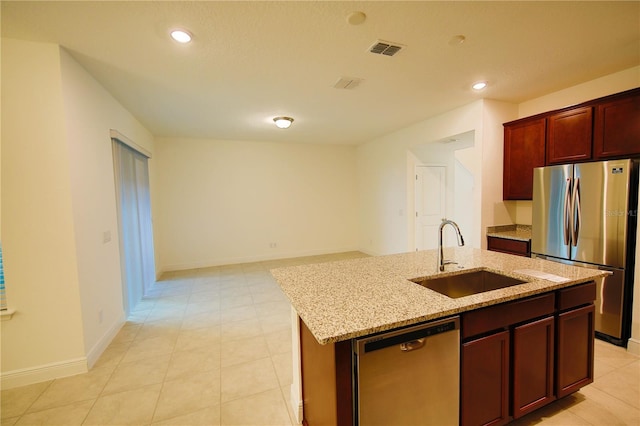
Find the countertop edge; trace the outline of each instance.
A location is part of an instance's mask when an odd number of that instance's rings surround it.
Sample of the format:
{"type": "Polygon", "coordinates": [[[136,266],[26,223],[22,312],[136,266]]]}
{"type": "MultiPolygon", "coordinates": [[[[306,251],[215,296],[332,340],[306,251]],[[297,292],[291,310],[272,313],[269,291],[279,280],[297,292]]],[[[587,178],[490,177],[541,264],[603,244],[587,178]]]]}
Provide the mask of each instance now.
{"type": "Polygon", "coordinates": [[[522,225],[516,224],[514,225],[509,225],[495,226],[487,227],[486,236],[490,237],[514,240],[519,241],[530,242],[531,240],[532,229],[530,225],[522,225]]]}
{"type": "Polygon", "coordinates": [[[271,273],[296,312],[320,344],[330,344],[450,316],[485,307],[554,291],[592,281],[606,275],[605,271],[576,267],[540,259],[532,259],[484,250],[463,247],[445,249],[445,257],[460,262],[458,268],[448,266],[449,271],[439,272],[436,267],[437,250],[431,250],[291,267],[273,269],[271,273]],[[470,272],[480,269],[496,272],[526,281],[521,284],[453,299],[410,281],[420,277],[440,277],[470,272]],[[565,278],[565,282],[555,282],[522,274],[528,269],[565,278]]]}
{"type": "Polygon", "coordinates": [[[513,240],[518,241],[529,242],[531,241],[531,237],[522,236],[514,235],[504,232],[503,233],[497,232],[493,232],[489,233],[485,234],[489,237],[499,238],[513,240]]]}
{"type": "MultiPolygon", "coordinates": [[[[596,277],[572,282],[558,283],[558,285],[544,289],[527,291],[516,295],[501,297],[493,301],[480,303],[462,308],[447,310],[434,314],[427,315],[409,320],[386,324],[382,326],[369,329],[359,332],[349,333],[342,335],[324,338],[320,338],[312,332],[317,341],[322,345],[334,343],[379,333],[418,324],[425,322],[457,315],[474,310],[486,307],[497,305],[511,301],[523,299],[541,294],[553,292],[565,288],[586,283],[593,281],[596,277]]],[[[307,324],[301,315],[300,319],[307,324]]],[[[602,276],[607,275],[603,271],[602,276]]]]}

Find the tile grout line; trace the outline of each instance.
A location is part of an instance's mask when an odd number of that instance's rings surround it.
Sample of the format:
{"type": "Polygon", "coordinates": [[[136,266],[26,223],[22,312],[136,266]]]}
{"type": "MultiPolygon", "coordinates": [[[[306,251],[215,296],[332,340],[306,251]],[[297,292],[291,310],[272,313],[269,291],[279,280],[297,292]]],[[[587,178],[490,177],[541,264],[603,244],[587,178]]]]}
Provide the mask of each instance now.
{"type": "Polygon", "coordinates": [[[43,389],[31,403],[25,409],[17,418],[16,422],[13,424],[17,424],[21,419],[24,416],[31,413],[28,412],[29,410],[39,399],[52,385],[57,379],[53,379],[48,385],[43,388],[43,389]]]}
{"type": "MultiPolygon", "coordinates": [[[[267,285],[268,269],[263,277],[263,269],[254,269],[250,266],[246,267],[242,266],[237,269],[232,269],[225,272],[227,285],[223,288],[244,287],[248,287],[251,296],[250,305],[256,315],[256,319],[260,325],[259,329],[260,335],[267,345],[267,353],[270,360],[270,364],[276,376],[276,380],[281,401],[285,404],[286,415],[291,425],[295,425],[293,418],[293,413],[289,406],[286,389],[286,384],[283,388],[281,377],[277,373],[275,355],[281,355],[275,353],[271,350],[267,336],[281,332],[284,333],[284,329],[280,329],[277,321],[272,323],[268,326],[273,328],[275,323],[275,328],[268,333],[265,333],[262,322],[263,315],[257,315],[258,312],[256,300],[253,294],[258,294],[257,298],[261,299],[263,295],[260,291],[260,286],[264,285],[265,290],[270,287],[267,285]]],[[[184,324],[187,313],[187,308],[192,298],[199,291],[194,291],[198,279],[205,279],[198,275],[197,276],[187,277],[182,276],[174,279],[182,281],[188,281],[191,283],[184,289],[187,293],[177,292],[169,292],[163,295],[158,295],[154,297],[154,307],[158,301],[181,297],[188,293],[188,299],[180,304],[184,307],[181,317],[181,324],[184,324]]],[[[640,358],[636,357],[627,359],[625,353],[621,354],[614,348],[609,348],[607,345],[606,350],[601,351],[603,355],[603,359],[612,358],[614,366],[611,370],[601,376],[604,377],[616,372],[623,373],[622,369],[627,367],[635,362],[640,358]]],[[[148,321],[148,314],[138,328],[133,339],[125,343],[124,350],[124,354],[118,358],[113,369],[109,374],[109,377],[102,388],[97,398],[94,399],[83,421],[84,424],[87,419],[98,399],[104,395],[104,391],[109,382],[122,362],[131,345],[140,334],[144,325],[154,321],[148,321]]],[[[159,402],[166,384],[169,370],[172,361],[177,352],[177,337],[173,342],[167,367],[163,374],[160,389],[153,407],[150,421],[145,424],[154,424],[154,418],[159,409],[159,402]]],[[[565,408],[557,412],[568,410],[585,424],[592,424],[597,417],[593,417],[589,418],[588,411],[579,413],[578,405],[565,408]],[[582,418],[583,414],[588,418],[582,418]]],[[[217,363],[212,365],[217,365],[220,372],[219,379],[220,392],[218,396],[219,418],[222,425],[222,395],[222,353],[220,353],[217,363]]],[[[594,386],[594,389],[610,398],[618,403],[622,402],[624,407],[629,407],[631,412],[638,413],[638,408],[600,388],[594,386]]],[[[49,383],[38,395],[22,414],[14,419],[18,422],[44,393],[48,389],[54,384],[55,380],[49,383]]],[[[280,312],[280,306],[273,304],[270,310],[260,309],[263,314],[267,312],[272,316],[277,316],[280,312]]],[[[201,411],[208,408],[200,408],[187,413],[181,414],[165,419],[159,419],[158,422],[169,420],[184,415],[201,411]]],[[[587,410],[592,409],[598,405],[598,400],[591,399],[591,405],[589,405],[589,399],[587,399],[587,410]]],[[[552,415],[548,418],[540,419],[540,423],[553,423],[552,415]]],[[[268,389],[248,396],[253,396],[273,391],[273,389],[268,389]]],[[[246,398],[247,396],[242,396],[226,402],[224,404],[246,398]]],[[[220,335],[219,342],[220,350],[224,346],[220,335]]],[[[272,268],[288,266],[289,265],[272,265],[272,268]]],[[[237,319],[229,323],[240,322],[246,320],[241,319],[237,319]]],[[[221,332],[222,321],[220,317],[218,324],[221,332]]],[[[215,398],[210,400],[214,405],[210,405],[209,408],[215,405],[215,398]]],[[[342,260],[338,259],[328,258],[327,261],[342,260]]],[[[265,306],[272,301],[262,302],[265,306]]],[[[79,402],[78,401],[63,405],[65,406],[79,402]]],[[[222,299],[218,293],[218,302],[222,299]]],[[[132,363],[138,363],[143,361],[132,361],[132,363]]],[[[268,290],[264,292],[268,295],[268,290]]],[[[276,339],[277,343],[281,339],[276,339]]],[[[222,312],[222,306],[219,311],[222,312]]],[[[203,349],[208,346],[202,346],[203,349]]],[[[192,300],[196,301],[197,297],[192,300]]],[[[280,345],[276,344],[276,348],[280,345]]]]}
{"type": "Polygon", "coordinates": [[[90,408],[89,409],[82,420],[81,425],[84,425],[98,400],[101,396],[103,391],[107,384],[113,374],[113,372],[112,371],[109,378],[105,383],[101,391],[98,395],[93,401],[90,408]]]}
{"type": "Polygon", "coordinates": [[[222,406],[223,408],[222,396],[223,392],[222,385],[222,379],[223,375],[222,366],[222,313],[221,296],[222,295],[218,294],[218,301],[220,308],[220,315],[219,319],[220,327],[220,355],[218,361],[218,367],[220,372],[219,377],[219,383],[220,391],[218,397],[218,404],[220,408],[219,413],[219,424],[222,425],[222,417],[223,413],[222,406]]]}
{"type": "MultiPolygon", "coordinates": [[[[169,369],[172,360],[175,354],[176,350],[177,340],[177,336],[173,344],[171,355],[162,379],[160,389],[154,405],[154,408],[150,418],[149,425],[153,424],[156,413],[158,409],[158,404],[162,395],[163,390],[164,390],[169,369]]],[[[184,316],[186,311],[186,307],[191,296],[191,293],[193,286],[190,286],[189,289],[189,297],[188,297],[184,307],[181,319],[181,328],[184,321],[184,316]]]]}

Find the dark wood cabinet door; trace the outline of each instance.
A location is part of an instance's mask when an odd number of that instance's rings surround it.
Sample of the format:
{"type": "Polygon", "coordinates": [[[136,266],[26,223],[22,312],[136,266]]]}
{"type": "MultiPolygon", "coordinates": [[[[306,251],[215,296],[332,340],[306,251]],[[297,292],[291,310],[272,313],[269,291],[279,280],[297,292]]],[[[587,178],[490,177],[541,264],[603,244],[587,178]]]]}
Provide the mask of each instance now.
{"type": "Polygon", "coordinates": [[[554,389],[554,317],[549,317],[516,327],[513,332],[513,390],[513,405],[512,412],[514,418],[518,418],[555,400],[554,389]]]}
{"type": "Polygon", "coordinates": [[[588,306],[559,314],[557,320],[557,348],[556,391],[556,396],[560,398],[576,391],[586,385],[593,382],[594,356],[594,315],[595,309],[593,305],[588,306]]]}
{"type": "Polygon", "coordinates": [[[568,110],[553,114],[548,117],[547,129],[546,152],[546,164],[558,164],[591,160],[592,156],[593,107],[583,107],[568,110]]]}
{"type": "Polygon", "coordinates": [[[640,88],[628,95],[596,105],[594,139],[594,156],[599,159],[640,155],[640,88]]]}
{"type": "Polygon", "coordinates": [[[509,419],[509,351],[510,339],[508,330],[462,344],[461,395],[461,425],[499,425],[507,423],[509,419]]]}
{"type": "Polygon", "coordinates": [[[530,241],[525,241],[489,236],[487,236],[487,250],[493,251],[516,255],[527,257],[531,257],[530,248],[530,241]]]}
{"type": "Polygon", "coordinates": [[[533,168],[545,166],[545,129],[546,123],[545,118],[534,119],[505,124],[504,141],[503,200],[531,200],[533,185],[533,168]]]}

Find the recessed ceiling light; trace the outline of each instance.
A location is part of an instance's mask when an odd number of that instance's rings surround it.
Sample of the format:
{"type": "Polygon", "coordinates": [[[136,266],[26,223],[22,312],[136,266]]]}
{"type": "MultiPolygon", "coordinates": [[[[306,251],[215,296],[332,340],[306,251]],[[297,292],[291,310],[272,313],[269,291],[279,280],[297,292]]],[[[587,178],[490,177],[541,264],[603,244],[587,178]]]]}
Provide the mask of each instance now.
{"type": "Polygon", "coordinates": [[[472,87],[474,90],[478,91],[482,90],[487,87],[487,82],[485,81],[478,81],[473,84],[472,87]]]}
{"type": "Polygon", "coordinates": [[[356,12],[351,12],[347,17],[347,22],[352,25],[359,25],[363,23],[366,19],[366,14],[360,11],[354,11],[356,12]]]}
{"type": "Polygon", "coordinates": [[[180,43],[188,43],[192,40],[192,36],[188,31],[180,29],[174,29],[176,30],[172,30],[170,34],[172,38],[176,41],[180,43]]]}
{"type": "Polygon", "coordinates": [[[282,117],[277,117],[273,118],[273,120],[278,128],[285,129],[291,126],[291,125],[294,120],[294,119],[290,117],[286,117],[280,116],[282,117]]]}

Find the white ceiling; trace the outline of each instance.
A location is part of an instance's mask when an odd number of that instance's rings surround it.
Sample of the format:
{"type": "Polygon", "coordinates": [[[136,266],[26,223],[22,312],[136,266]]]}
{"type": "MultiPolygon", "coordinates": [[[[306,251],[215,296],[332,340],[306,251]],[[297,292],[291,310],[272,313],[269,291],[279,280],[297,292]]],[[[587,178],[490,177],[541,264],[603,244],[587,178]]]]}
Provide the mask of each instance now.
{"type": "Polygon", "coordinates": [[[517,103],[640,64],[640,1],[614,2],[422,2],[252,1],[104,2],[2,1],[2,37],[57,43],[63,46],[156,136],[351,144],[366,141],[483,97],[517,103]],[[407,45],[397,56],[389,57],[368,53],[368,49],[378,38],[407,45]],[[179,45],[168,38],[168,30],[179,25],[194,33],[194,41],[188,45],[179,45]],[[332,87],[342,76],[362,78],[363,82],[355,90],[339,90],[332,87]],[[296,118],[289,130],[276,129],[271,119],[281,114],[296,118]],[[363,11],[368,18],[362,25],[350,25],[345,18],[352,11],[363,11]],[[482,94],[471,91],[471,82],[486,79],[490,85],[482,94]],[[467,38],[462,45],[450,45],[451,37],[461,34],[467,38]]]}

